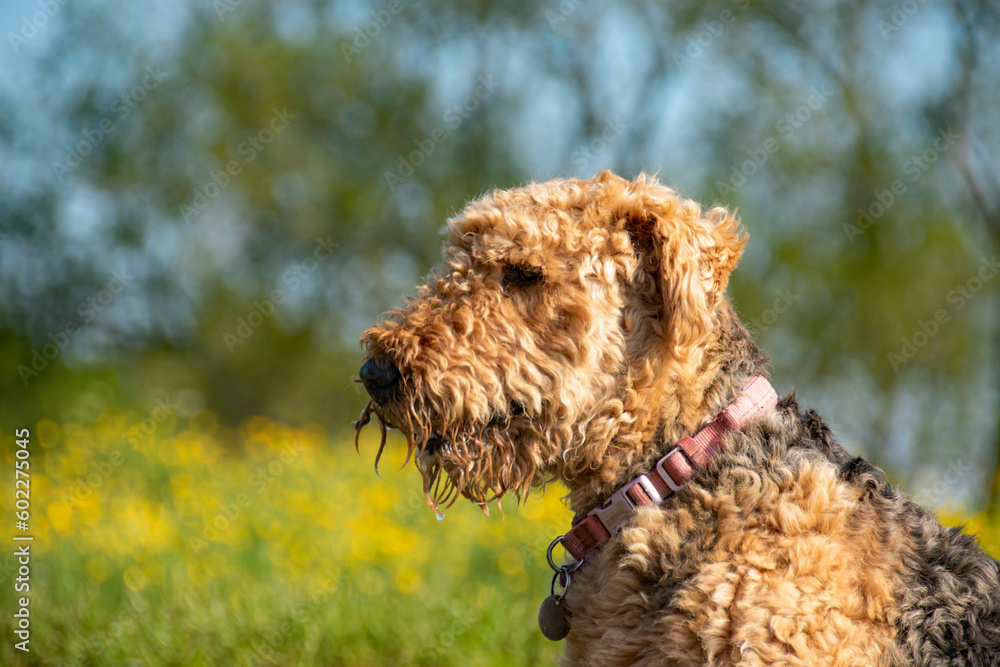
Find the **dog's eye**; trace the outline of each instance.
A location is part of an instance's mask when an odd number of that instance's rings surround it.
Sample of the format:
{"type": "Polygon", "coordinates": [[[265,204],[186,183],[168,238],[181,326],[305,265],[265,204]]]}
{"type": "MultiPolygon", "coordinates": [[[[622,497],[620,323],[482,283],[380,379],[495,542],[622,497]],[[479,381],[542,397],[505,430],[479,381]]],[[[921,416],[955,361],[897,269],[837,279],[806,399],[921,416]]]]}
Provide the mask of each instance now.
{"type": "Polygon", "coordinates": [[[518,288],[531,286],[539,282],[542,277],[542,273],[540,269],[524,265],[514,265],[505,268],[503,275],[503,282],[505,286],[518,288]]]}

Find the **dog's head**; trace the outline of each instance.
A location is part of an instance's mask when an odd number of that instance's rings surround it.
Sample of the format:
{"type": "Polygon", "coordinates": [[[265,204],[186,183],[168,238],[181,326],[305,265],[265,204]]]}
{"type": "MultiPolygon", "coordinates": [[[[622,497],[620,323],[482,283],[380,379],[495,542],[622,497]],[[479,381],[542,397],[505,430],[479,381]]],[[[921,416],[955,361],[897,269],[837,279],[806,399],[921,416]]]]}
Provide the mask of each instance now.
{"type": "Polygon", "coordinates": [[[635,449],[655,426],[665,381],[698,363],[699,353],[713,329],[716,310],[745,241],[735,220],[719,207],[706,212],[644,174],[631,182],[604,171],[591,180],[559,180],[493,193],[473,203],[449,222],[443,263],[433,270],[416,296],[388,314],[361,336],[368,353],[360,376],[372,399],[358,427],[373,413],[386,425],[402,430],[424,476],[425,492],[432,506],[453,501],[459,493],[482,505],[510,491],[520,496],[554,475],[571,481],[600,469],[614,443],[635,449]]]}

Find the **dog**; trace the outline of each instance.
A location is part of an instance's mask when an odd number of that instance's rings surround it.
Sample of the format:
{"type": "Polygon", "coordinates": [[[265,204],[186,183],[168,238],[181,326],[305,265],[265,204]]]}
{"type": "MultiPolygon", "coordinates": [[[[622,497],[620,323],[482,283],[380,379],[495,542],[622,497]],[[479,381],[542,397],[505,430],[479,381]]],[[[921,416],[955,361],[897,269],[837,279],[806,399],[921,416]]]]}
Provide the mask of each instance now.
{"type": "Polygon", "coordinates": [[[401,430],[422,474],[425,496],[435,512],[462,496],[483,507],[508,494],[520,497],[559,478],[577,519],[548,549],[554,584],[538,615],[543,632],[552,639],[566,638],[565,665],[790,666],[918,665],[932,667],[1000,665],[1000,565],[958,528],[948,528],[886,481],[879,469],[847,453],[815,411],[801,409],[793,393],[778,400],[768,381],[768,363],[724,293],[747,239],[737,220],[721,206],[705,209],[644,174],[630,181],[605,171],[588,180],[564,179],[491,192],[448,221],[444,258],[417,293],[361,335],[367,355],[359,378],[372,398],[355,427],[359,430],[375,416],[382,430],[381,457],[387,427],[401,430]],[[556,564],[555,545],[565,546],[570,560],[556,564]]]}

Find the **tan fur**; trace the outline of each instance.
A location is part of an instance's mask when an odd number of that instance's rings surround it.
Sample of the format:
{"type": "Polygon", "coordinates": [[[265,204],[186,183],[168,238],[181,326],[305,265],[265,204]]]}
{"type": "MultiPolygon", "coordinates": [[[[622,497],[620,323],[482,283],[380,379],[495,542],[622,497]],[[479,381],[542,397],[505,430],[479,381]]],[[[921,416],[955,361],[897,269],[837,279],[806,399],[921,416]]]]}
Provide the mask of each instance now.
{"type": "MultiPolygon", "coordinates": [[[[491,193],[449,220],[444,260],[416,295],[363,334],[370,361],[398,369],[399,384],[368,407],[358,428],[372,415],[405,434],[423,475],[427,500],[435,509],[462,494],[482,507],[509,492],[519,497],[555,477],[565,482],[573,510],[587,513],[625,482],[652,467],[678,440],[697,431],[734,399],[750,376],[766,373],[765,360],[731,307],[724,290],[746,242],[736,219],[719,207],[706,211],[643,174],[631,182],[605,172],[589,180],[560,180],[491,193]]],[[[861,459],[851,460],[816,416],[801,413],[791,398],[743,431],[725,436],[723,451],[680,492],[657,507],[643,508],[574,575],[565,602],[572,614],[566,665],[767,665],[810,666],[982,664],[994,631],[967,626],[975,598],[961,591],[990,589],[997,569],[920,512],[861,459]],[[935,548],[948,538],[956,540],[954,563],[974,562],[976,582],[940,575],[935,548]],[[945,630],[929,630],[927,594],[955,590],[954,621],[942,621],[945,630]],[[968,663],[951,660],[941,637],[969,632],[968,663]],[[910,662],[910,654],[927,656],[927,662],[910,662]]]]}
{"type": "MultiPolygon", "coordinates": [[[[888,532],[873,522],[857,488],[838,479],[834,464],[803,452],[791,461],[771,460],[773,467],[767,474],[742,466],[739,457],[725,457],[716,466],[727,468],[712,490],[695,483],[659,508],[642,508],[611,549],[606,549],[573,581],[566,601],[574,611],[573,630],[567,640],[567,665],[823,665],[831,667],[902,664],[894,645],[893,623],[899,614],[894,597],[901,583],[897,568],[900,550],[908,548],[905,534],[888,532]]],[[[729,439],[730,450],[744,444],[739,436],[729,439]]]]}
{"type": "Polygon", "coordinates": [[[482,504],[509,491],[521,495],[550,476],[562,477],[579,496],[592,497],[615,484],[617,470],[641,457],[645,439],[668,412],[690,425],[700,417],[698,365],[702,342],[714,327],[714,311],[745,242],[723,209],[703,211],[646,176],[629,183],[606,171],[590,181],[559,181],[494,193],[471,205],[449,222],[445,264],[434,271],[416,296],[362,336],[371,352],[389,355],[404,372],[406,399],[386,407],[383,418],[406,433],[417,450],[436,433],[455,443],[449,455],[421,459],[428,493],[438,502],[454,500],[455,490],[482,504]],[[503,268],[515,265],[533,266],[544,273],[544,285],[518,293],[502,285],[503,268]],[[507,420],[503,429],[488,426],[496,414],[507,420]],[[512,401],[526,408],[523,416],[509,414],[512,401]]]}

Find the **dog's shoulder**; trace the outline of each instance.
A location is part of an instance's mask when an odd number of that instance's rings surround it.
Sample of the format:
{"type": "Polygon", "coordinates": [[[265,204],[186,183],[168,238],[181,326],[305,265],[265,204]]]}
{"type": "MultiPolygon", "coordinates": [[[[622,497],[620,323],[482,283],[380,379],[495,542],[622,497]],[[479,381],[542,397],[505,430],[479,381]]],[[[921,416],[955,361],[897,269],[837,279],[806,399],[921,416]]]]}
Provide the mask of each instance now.
{"type": "Polygon", "coordinates": [[[919,665],[1000,665],[1000,563],[983,551],[975,537],[964,532],[962,528],[942,526],[933,514],[890,483],[883,472],[862,457],[851,455],[836,438],[830,427],[817,412],[800,408],[794,394],[789,394],[778,404],[783,420],[777,429],[762,432],[763,437],[779,441],[782,446],[765,448],[771,456],[787,460],[807,452],[810,459],[824,459],[837,469],[841,481],[858,491],[858,503],[854,511],[864,525],[877,527],[882,546],[895,552],[900,586],[894,591],[898,606],[897,640],[919,665]]]}

